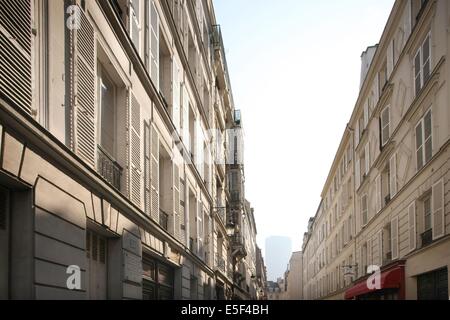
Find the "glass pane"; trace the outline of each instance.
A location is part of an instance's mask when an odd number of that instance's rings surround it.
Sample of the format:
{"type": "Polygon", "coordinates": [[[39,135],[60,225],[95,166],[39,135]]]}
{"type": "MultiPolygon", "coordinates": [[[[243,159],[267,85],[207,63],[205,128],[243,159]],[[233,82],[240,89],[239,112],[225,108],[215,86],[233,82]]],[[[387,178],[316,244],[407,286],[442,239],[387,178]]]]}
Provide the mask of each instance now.
{"type": "Polygon", "coordinates": [[[416,150],[417,150],[421,147],[423,143],[422,132],[422,123],[418,123],[420,124],[416,127],[416,150]]]}
{"type": "Polygon", "coordinates": [[[432,132],[432,125],[431,116],[431,112],[428,112],[425,117],[424,119],[425,135],[425,139],[427,139],[431,136],[432,132]]]}
{"type": "Polygon", "coordinates": [[[430,198],[429,198],[424,201],[424,211],[425,223],[424,230],[427,231],[431,229],[432,228],[431,223],[431,202],[430,198]]]}
{"type": "Polygon", "coordinates": [[[423,149],[421,146],[417,151],[417,169],[420,170],[423,166],[424,165],[423,158],[423,149]]]}
{"type": "Polygon", "coordinates": [[[143,300],[156,300],[156,289],[155,285],[150,282],[144,280],[143,283],[143,300]]]}
{"type": "Polygon", "coordinates": [[[431,38],[427,37],[424,43],[422,48],[423,54],[423,60],[424,64],[428,59],[429,61],[430,55],[430,39],[431,38]]]}
{"type": "Polygon", "coordinates": [[[150,261],[144,261],[143,264],[143,276],[154,281],[156,281],[155,263],[150,261]]]}
{"type": "Polygon", "coordinates": [[[418,52],[415,58],[415,76],[417,77],[420,73],[421,62],[420,61],[420,52],[418,52]]]}
{"type": "Polygon", "coordinates": [[[432,157],[432,138],[430,137],[425,143],[425,163],[426,163],[430,161],[432,157]]]}
{"type": "Polygon", "coordinates": [[[162,300],[165,301],[169,300],[173,300],[173,289],[169,288],[161,287],[161,285],[158,289],[158,300],[162,300]]]}
{"type": "Polygon", "coordinates": [[[159,266],[158,281],[161,285],[162,284],[170,286],[173,286],[173,281],[174,281],[173,277],[173,273],[171,269],[167,267],[161,265],[159,266]]]}
{"type": "Polygon", "coordinates": [[[418,75],[417,77],[416,75],[415,82],[415,88],[416,94],[419,93],[420,89],[421,91],[421,82],[420,75],[418,75]]]}
{"type": "Polygon", "coordinates": [[[101,81],[101,145],[110,155],[114,156],[115,127],[115,87],[113,83],[108,76],[105,70],[102,68],[101,81]]]}

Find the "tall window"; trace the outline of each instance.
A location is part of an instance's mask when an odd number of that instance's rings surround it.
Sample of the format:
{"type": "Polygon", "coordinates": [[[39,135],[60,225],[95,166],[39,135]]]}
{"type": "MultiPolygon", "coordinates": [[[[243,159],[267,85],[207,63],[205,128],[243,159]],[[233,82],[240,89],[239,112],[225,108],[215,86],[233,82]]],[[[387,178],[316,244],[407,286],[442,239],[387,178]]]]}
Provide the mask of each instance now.
{"type": "Polygon", "coordinates": [[[148,256],[144,255],[143,260],[143,300],[174,300],[174,270],[168,266],[164,265],[153,259],[148,256]]]}
{"type": "Polygon", "coordinates": [[[423,203],[424,217],[424,232],[432,230],[431,208],[431,198],[429,197],[425,199],[423,203]]]}
{"type": "Polygon", "coordinates": [[[414,61],[415,86],[415,90],[416,96],[420,92],[423,87],[430,76],[431,70],[431,38],[430,34],[428,34],[420,48],[418,50],[415,56],[414,61]]]}
{"type": "Polygon", "coordinates": [[[116,133],[116,87],[104,67],[99,64],[99,97],[99,143],[103,150],[113,157],[116,155],[115,141],[116,133]]]}
{"type": "Polygon", "coordinates": [[[419,122],[416,127],[416,150],[417,170],[419,170],[425,166],[432,158],[432,115],[430,109],[423,118],[419,122]]]}
{"type": "Polygon", "coordinates": [[[390,137],[390,108],[388,105],[381,113],[381,131],[382,143],[382,147],[385,146],[388,141],[390,137]]]}
{"type": "Polygon", "coordinates": [[[363,225],[366,225],[368,222],[368,204],[367,195],[363,195],[361,198],[361,209],[362,219],[363,225]]]}

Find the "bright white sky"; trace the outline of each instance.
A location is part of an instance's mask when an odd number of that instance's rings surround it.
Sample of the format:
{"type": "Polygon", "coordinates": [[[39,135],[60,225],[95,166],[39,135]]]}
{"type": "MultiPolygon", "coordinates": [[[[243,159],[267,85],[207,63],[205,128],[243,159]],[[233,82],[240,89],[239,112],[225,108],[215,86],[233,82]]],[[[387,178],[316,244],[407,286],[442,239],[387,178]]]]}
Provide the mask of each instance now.
{"type": "Polygon", "coordinates": [[[264,248],[265,239],[273,234],[292,237],[294,251],[301,249],[303,234],[306,230],[308,219],[316,214],[321,192],[345,128],[356,102],[359,89],[360,73],[360,56],[367,46],[378,43],[393,5],[394,0],[214,0],[217,19],[222,28],[236,107],[242,110],[245,135],[246,195],[254,208],[258,230],[258,243],[264,248]]]}

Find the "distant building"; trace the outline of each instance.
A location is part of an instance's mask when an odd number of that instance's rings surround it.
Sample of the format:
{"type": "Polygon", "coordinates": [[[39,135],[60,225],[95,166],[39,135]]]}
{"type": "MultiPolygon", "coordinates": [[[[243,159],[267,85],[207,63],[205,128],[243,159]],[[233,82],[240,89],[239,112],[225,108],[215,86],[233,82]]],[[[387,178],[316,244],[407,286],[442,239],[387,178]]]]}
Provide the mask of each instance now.
{"type": "Polygon", "coordinates": [[[302,285],[303,275],[303,256],[302,252],[294,252],[291,257],[289,264],[288,270],[286,274],[286,283],[287,289],[286,300],[303,300],[303,289],[302,285]]]}
{"type": "Polygon", "coordinates": [[[289,238],[285,237],[274,236],[266,239],[266,263],[268,271],[268,280],[274,280],[283,275],[289,262],[290,256],[292,252],[292,243],[289,238]]]}

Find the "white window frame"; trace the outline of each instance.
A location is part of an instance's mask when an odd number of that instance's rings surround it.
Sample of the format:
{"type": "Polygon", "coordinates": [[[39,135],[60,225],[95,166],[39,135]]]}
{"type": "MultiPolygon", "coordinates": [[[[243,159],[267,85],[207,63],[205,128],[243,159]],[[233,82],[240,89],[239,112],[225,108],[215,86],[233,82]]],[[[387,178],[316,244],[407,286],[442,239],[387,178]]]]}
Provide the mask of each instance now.
{"type": "MultiPolygon", "coordinates": [[[[133,23],[135,23],[137,27],[138,31],[138,47],[136,48],[140,55],[141,51],[141,34],[142,30],[141,23],[141,18],[140,14],[142,10],[141,9],[141,1],[144,1],[142,0],[137,0],[137,6],[139,6],[136,11],[135,5],[136,7],[136,0],[130,0],[129,3],[130,28],[130,36],[132,40],[134,36],[133,31],[133,23]],[[135,14],[137,10],[138,14],[135,14]]],[[[136,45],[134,42],[132,43],[136,45]]]]}
{"type": "Polygon", "coordinates": [[[434,134],[433,125],[433,118],[432,107],[430,107],[421,119],[420,119],[415,127],[415,132],[414,130],[415,138],[415,152],[416,170],[418,171],[424,168],[432,158],[433,156],[433,138],[434,134]],[[426,141],[425,136],[425,119],[428,115],[429,114],[430,114],[431,128],[431,134],[430,136],[426,141]],[[431,147],[432,149],[431,153],[431,157],[427,162],[426,157],[426,144],[429,139],[431,139],[431,147]],[[421,137],[422,143],[419,147],[417,144],[417,129],[421,124],[421,137]],[[423,161],[422,167],[419,168],[419,164],[417,160],[418,158],[418,153],[420,148],[422,148],[421,152],[422,154],[422,163],[423,161]]]}
{"type": "Polygon", "coordinates": [[[369,195],[365,194],[361,196],[361,204],[360,202],[361,208],[361,217],[362,225],[365,226],[367,225],[369,221],[368,220],[368,196],[369,195]],[[363,200],[365,197],[365,202],[366,204],[365,209],[364,211],[363,200]],[[365,223],[364,221],[364,212],[366,215],[365,223]]]}
{"type": "Polygon", "coordinates": [[[380,117],[381,129],[381,133],[382,142],[381,144],[383,148],[389,141],[391,135],[391,131],[390,127],[391,117],[390,106],[386,106],[381,112],[380,117]],[[387,111],[387,118],[388,116],[387,123],[384,123],[385,118],[385,114],[387,111]],[[385,136],[385,129],[389,130],[388,131],[387,136],[385,136]]]}
{"type": "Polygon", "coordinates": [[[420,93],[423,88],[425,84],[424,73],[424,66],[426,62],[429,62],[430,72],[430,76],[432,72],[432,45],[431,30],[425,37],[420,46],[417,50],[415,56],[414,54],[413,66],[414,88],[415,92],[415,96],[416,96],[420,93]],[[429,56],[427,60],[428,61],[424,61],[423,53],[423,49],[424,45],[428,38],[429,42],[429,56]],[[417,56],[419,55],[420,66],[419,67],[419,72],[417,75],[416,70],[416,64],[417,56]],[[420,77],[420,88],[417,88],[416,84],[417,78],[418,77],[420,77]]]}
{"type": "MultiPolygon", "coordinates": [[[[118,86],[117,85],[109,74],[107,69],[103,65],[99,60],[96,67],[98,68],[97,75],[97,90],[98,94],[97,101],[98,105],[97,116],[97,144],[101,146],[105,152],[106,151],[102,143],[102,87],[104,84],[103,79],[106,77],[113,85],[113,97],[114,101],[113,105],[114,113],[114,120],[113,129],[114,133],[113,135],[115,139],[117,132],[117,110],[118,106],[117,95],[118,86]]],[[[115,159],[117,155],[117,143],[115,140],[113,143],[113,154],[109,154],[115,159]]]]}

